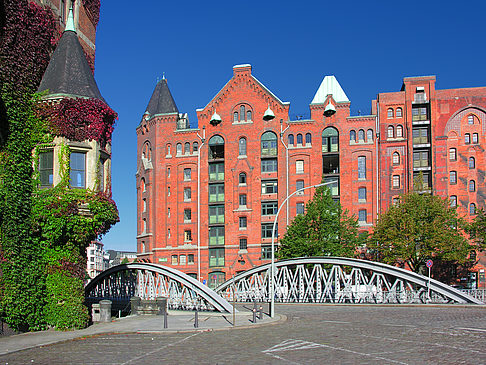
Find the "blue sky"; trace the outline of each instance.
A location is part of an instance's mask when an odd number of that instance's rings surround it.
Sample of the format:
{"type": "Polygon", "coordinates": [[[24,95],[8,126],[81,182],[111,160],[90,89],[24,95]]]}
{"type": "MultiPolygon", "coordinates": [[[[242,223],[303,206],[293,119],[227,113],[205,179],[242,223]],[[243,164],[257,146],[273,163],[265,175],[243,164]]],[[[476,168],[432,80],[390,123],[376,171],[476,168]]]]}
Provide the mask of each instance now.
{"type": "Polygon", "coordinates": [[[98,26],[95,77],[103,96],[119,116],[113,137],[112,180],[114,198],[118,206],[121,221],[103,238],[105,249],[136,250],[136,136],[135,129],[141,119],[157,81],[164,72],[179,111],[188,113],[192,127],[197,125],[195,109],[205,106],[231,77],[233,65],[247,63],[253,65],[252,73],[282,100],[291,102],[290,116],[307,115],[312,98],[325,75],[335,75],[351,101],[351,115],[368,114],[377,92],[400,91],[403,76],[437,75],[437,89],[486,86],[486,31],[484,20],[486,5],[483,1],[377,1],[237,1],[156,1],[130,2],[102,0],[100,21],[98,26]]]}

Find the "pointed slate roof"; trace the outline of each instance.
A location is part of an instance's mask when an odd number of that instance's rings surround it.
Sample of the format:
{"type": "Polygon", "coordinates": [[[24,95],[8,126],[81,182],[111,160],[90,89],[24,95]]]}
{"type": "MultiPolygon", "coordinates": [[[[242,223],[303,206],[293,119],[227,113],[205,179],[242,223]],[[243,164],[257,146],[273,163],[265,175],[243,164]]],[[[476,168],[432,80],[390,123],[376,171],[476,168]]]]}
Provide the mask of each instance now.
{"type": "Polygon", "coordinates": [[[95,80],[75,31],[67,28],[59,41],[56,49],[53,53],[47,68],[44,74],[38,90],[39,92],[48,90],[48,96],[58,95],[95,98],[105,101],[101,95],[95,80]]]}
{"type": "Polygon", "coordinates": [[[146,111],[151,115],[171,113],[178,113],[178,109],[176,105],[168,87],[167,80],[164,78],[158,82],[156,86],[149,102],[147,106],[146,111]]]}
{"type": "Polygon", "coordinates": [[[350,102],[344,91],[335,77],[336,76],[330,75],[332,76],[325,76],[314,97],[311,104],[322,104],[326,101],[327,95],[332,95],[333,99],[338,103],[343,102],[350,102]]]}

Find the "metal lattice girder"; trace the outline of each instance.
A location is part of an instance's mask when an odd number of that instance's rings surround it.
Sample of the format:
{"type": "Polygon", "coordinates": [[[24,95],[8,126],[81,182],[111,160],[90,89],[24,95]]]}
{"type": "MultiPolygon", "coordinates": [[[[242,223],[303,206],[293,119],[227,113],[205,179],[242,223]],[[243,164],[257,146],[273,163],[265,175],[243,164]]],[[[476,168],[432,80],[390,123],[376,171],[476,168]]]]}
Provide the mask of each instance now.
{"type": "Polygon", "coordinates": [[[201,309],[214,309],[221,312],[232,312],[233,308],[228,302],[212,290],[195,279],[173,268],[151,263],[129,263],[115,266],[101,273],[85,286],[85,295],[88,302],[96,302],[102,299],[108,299],[128,302],[130,297],[137,296],[143,299],[154,299],[160,296],[168,297],[168,303],[170,308],[193,309],[196,305],[201,309]]]}
{"type": "MultiPolygon", "coordinates": [[[[276,262],[275,281],[275,300],[282,302],[318,302],[347,303],[446,303],[450,302],[482,304],[481,301],[443,283],[403,269],[381,263],[351,258],[331,257],[312,257],[284,260],[276,262]]],[[[269,287],[271,271],[271,264],[265,264],[239,274],[217,287],[215,291],[225,298],[239,301],[262,300],[269,300],[269,287]]]]}

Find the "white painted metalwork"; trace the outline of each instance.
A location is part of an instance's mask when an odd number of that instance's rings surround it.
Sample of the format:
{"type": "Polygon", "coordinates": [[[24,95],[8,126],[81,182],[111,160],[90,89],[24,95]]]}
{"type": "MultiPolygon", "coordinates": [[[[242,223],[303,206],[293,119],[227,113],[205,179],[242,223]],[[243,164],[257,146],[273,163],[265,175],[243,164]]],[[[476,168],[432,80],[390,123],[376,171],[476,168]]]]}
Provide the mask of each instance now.
{"type": "Polygon", "coordinates": [[[196,307],[200,310],[214,310],[222,312],[232,312],[233,308],[227,301],[218,295],[212,290],[195,279],[173,268],[149,263],[131,263],[116,266],[109,269],[100,274],[87,284],[85,288],[86,302],[91,303],[97,302],[102,299],[107,299],[117,302],[128,303],[131,297],[136,296],[142,299],[154,299],[158,297],[168,297],[168,307],[172,309],[181,309],[192,310],[196,307]]]}
{"type": "MultiPolygon", "coordinates": [[[[426,277],[403,269],[380,263],[350,258],[328,257],[313,257],[279,261],[275,264],[276,268],[274,279],[275,290],[274,299],[279,302],[352,303],[373,303],[377,304],[386,303],[467,303],[482,304],[479,300],[447,285],[426,277]]],[[[271,264],[266,264],[249,270],[238,275],[216,288],[216,292],[229,301],[270,301],[270,286],[271,264]]]]}

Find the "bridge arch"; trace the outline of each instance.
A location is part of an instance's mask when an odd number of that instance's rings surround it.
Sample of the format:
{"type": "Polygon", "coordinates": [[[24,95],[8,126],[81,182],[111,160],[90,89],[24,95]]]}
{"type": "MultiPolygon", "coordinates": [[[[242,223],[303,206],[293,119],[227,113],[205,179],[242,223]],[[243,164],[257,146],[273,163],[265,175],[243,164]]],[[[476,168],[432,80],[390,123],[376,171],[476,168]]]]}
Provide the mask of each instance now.
{"type": "MultiPolygon", "coordinates": [[[[483,304],[480,301],[458,290],[440,282],[407,270],[381,263],[352,258],[334,257],[310,257],[284,260],[276,262],[275,281],[275,300],[282,302],[359,303],[464,303],[483,304]]],[[[239,274],[217,287],[215,291],[227,300],[245,301],[260,300],[269,301],[270,264],[265,264],[239,274]]]]}
{"type": "Polygon", "coordinates": [[[179,309],[193,309],[197,306],[200,309],[214,310],[222,312],[230,312],[234,309],[228,302],[212,290],[195,279],[176,269],[161,265],[150,263],[128,263],[115,266],[102,272],[86,285],[85,290],[86,303],[89,305],[103,299],[109,299],[120,307],[122,305],[128,305],[131,296],[137,296],[143,299],[154,299],[160,296],[168,297],[168,308],[179,309]]]}

